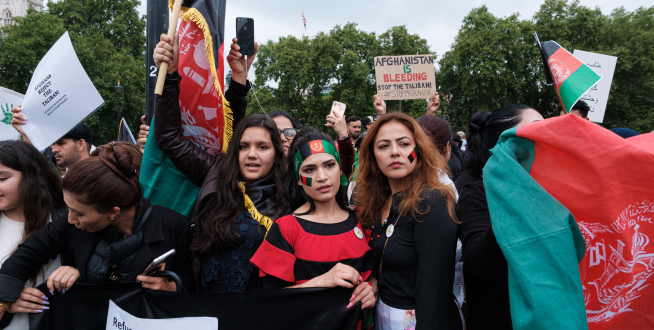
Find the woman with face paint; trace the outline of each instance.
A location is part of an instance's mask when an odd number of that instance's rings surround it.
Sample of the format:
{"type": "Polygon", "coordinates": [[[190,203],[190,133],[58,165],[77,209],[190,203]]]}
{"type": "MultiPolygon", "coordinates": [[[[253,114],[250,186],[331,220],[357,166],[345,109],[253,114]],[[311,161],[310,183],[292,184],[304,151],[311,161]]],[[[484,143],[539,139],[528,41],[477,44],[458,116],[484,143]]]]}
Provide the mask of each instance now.
{"type": "Polygon", "coordinates": [[[360,220],[364,227],[372,228],[370,244],[374,252],[373,284],[380,297],[376,305],[376,328],[384,330],[413,329],[455,329],[462,326],[452,292],[452,287],[454,276],[458,221],[455,214],[456,196],[452,187],[440,181],[437,173],[447,173],[446,161],[414,119],[403,113],[391,113],[382,116],[370,130],[359,149],[359,166],[356,191],[354,198],[360,220]]]}
{"type": "Polygon", "coordinates": [[[263,281],[265,289],[292,287],[332,287],[341,286],[355,289],[348,305],[348,309],[358,302],[362,302],[362,308],[371,308],[375,303],[371,284],[367,281],[372,269],[372,255],[367,243],[368,236],[354,214],[345,205],[345,198],[347,179],[343,176],[340,168],[341,160],[331,139],[323,133],[313,128],[305,128],[299,132],[290,148],[290,161],[287,178],[286,193],[292,205],[288,211],[291,215],[284,216],[273,223],[264,242],[250,261],[264,273],[263,281]]]}

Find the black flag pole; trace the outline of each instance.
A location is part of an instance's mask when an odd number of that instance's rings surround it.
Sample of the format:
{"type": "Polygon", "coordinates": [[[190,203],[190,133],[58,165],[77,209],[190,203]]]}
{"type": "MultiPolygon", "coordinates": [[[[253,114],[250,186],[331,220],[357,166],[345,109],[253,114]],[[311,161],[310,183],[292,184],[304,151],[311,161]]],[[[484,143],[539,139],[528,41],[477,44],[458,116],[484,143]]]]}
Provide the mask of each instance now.
{"type": "Polygon", "coordinates": [[[548,86],[553,84],[553,79],[551,73],[549,69],[549,65],[544,51],[541,43],[536,32],[534,30],[533,34],[535,38],[538,47],[540,51],[543,64],[546,78],[546,82],[548,86]]]}

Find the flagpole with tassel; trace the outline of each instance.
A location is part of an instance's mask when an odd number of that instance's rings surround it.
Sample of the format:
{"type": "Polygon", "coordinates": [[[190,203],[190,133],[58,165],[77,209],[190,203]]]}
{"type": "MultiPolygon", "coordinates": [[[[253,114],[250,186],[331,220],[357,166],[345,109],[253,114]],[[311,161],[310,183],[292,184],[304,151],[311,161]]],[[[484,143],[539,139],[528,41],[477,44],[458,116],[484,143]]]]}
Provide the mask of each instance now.
{"type": "MultiPolygon", "coordinates": [[[[174,41],[180,12],[182,6],[183,0],[175,0],[172,13],[170,17],[170,21],[167,35],[170,39],[174,41]]],[[[157,95],[162,95],[164,85],[168,67],[168,62],[161,62],[158,75],[154,93],[157,95]]]]}

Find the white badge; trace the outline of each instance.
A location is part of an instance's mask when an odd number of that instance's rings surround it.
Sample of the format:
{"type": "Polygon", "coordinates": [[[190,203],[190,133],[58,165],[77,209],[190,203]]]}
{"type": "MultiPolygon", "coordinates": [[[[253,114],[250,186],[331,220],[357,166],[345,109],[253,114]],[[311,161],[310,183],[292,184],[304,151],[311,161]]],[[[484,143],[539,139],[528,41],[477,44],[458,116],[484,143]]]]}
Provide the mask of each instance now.
{"type": "Polygon", "coordinates": [[[354,235],[355,234],[357,238],[362,239],[363,239],[364,236],[362,231],[359,227],[355,227],[354,231],[354,235]]]}
{"type": "Polygon", "coordinates": [[[393,235],[394,229],[394,225],[390,224],[386,231],[386,235],[387,237],[391,237],[392,233],[393,235]]]}

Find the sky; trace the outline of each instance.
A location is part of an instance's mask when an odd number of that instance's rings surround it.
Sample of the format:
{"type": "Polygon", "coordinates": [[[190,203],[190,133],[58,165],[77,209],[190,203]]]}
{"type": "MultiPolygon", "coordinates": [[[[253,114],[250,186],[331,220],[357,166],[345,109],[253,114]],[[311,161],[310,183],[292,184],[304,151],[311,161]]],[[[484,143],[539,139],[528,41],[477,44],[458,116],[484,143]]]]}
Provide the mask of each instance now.
{"type": "MultiPolygon", "coordinates": [[[[277,41],[279,37],[291,35],[299,37],[303,35],[312,36],[321,31],[327,33],[336,25],[343,25],[349,22],[357,23],[359,29],[380,34],[394,26],[405,25],[409,32],[427,40],[429,46],[439,58],[450,49],[453,43],[464,18],[471,10],[485,4],[493,15],[503,18],[517,12],[522,19],[530,19],[539,9],[543,1],[524,0],[495,0],[491,1],[471,0],[444,1],[426,0],[376,0],[354,0],[310,1],[288,0],[281,1],[259,0],[239,1],[227,0],[225,41],[235,36],[235,17],[252,17],[255,22],[255,39],[261,43],[271,40],[277,41]],[[305,33],[302,21],[302,11],[307,19],[307,30],[305,33]]],[[[628,0],[622,1],[600,0],[580,0],[581,5],[591,7],[599,7],[605,15],[623,5],[629,12],[642,6],[647,7],[652,5],[651,0],[628,0]]],[[[137,9],[145,16],[147,0],[141,0],[143,4],[137,9]]],[[[229,46],[227,41],[225,55],[229,46]]]]}

